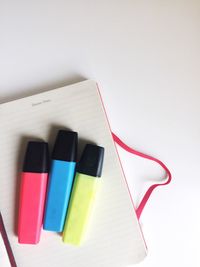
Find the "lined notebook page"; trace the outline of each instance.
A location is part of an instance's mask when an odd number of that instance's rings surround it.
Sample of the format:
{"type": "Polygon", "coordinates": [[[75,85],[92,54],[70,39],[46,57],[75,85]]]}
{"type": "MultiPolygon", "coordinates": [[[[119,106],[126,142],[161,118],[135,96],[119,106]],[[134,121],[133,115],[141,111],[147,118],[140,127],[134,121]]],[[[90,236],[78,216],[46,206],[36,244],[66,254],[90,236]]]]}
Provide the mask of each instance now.
{"type": "Polygon", "coordinates": [[[72,85],[64,87],[47,92],[0,105],[0,119],[1,123],[0,140],[0,207],[8,235],[18,267],[34,267],[38,266],[47,267],[62,267],[66,266],[73,267],[124,267],[142,260],[146,255],[146,247],[132,203],[112,138],[96,84],[94,81],[86,81],[72,85]],[[46,141],[50,141],[52,147],[58,129],[67,128],[78,132],[80,140],[79,149],[80,154],[85,144],[89,142],[105,147],[105,158],[102,178],[101,179],[101,187],[97,195],[94,209],[88,229],[86,239],[82,246],[78,247],[74,247],[63,243],[59,234],[48,232],[42,230],[41,239],[39,245],[22,245],[17,242],[16,228],[20,180],[20,173],[26,146],[28,140],[36,140],[41,139],[46,141]]]}

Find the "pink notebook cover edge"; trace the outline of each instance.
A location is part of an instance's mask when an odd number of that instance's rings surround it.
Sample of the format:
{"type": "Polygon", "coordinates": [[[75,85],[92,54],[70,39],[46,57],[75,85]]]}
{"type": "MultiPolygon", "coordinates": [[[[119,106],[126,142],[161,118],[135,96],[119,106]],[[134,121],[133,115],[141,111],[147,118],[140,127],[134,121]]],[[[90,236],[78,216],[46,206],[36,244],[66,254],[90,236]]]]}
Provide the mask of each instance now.
{"type": "MultiPolygon", "coordinates": [[[[116,144],[113,139],[112,137],[112,140],[115,148],[115,150],[117,154],[119,161],[123,174],[126,185],[128,190],[129,196],[131,200],[132,206],[135,213],[136,213],[136,210],[130,190],[124,170],[122,164],[116,144]]],[[[98,83],[96,83],[97,89],[102,105],[106,118],[109,128],[111,136],[112,136],[112,132],[111,127],[107,114],[103,100],[102,96],[100,92],[100,87],[99,89],[98,83]]],[[[144,236],[144,233],[143,232],[139,221],[138,218],[137,218],[138,222],[138,226],[139,225],[142,236],[146,249],[147,251],[148,249],[144,236]]],[[[136,214],[136,218],[137,216],[136,214]]]]}

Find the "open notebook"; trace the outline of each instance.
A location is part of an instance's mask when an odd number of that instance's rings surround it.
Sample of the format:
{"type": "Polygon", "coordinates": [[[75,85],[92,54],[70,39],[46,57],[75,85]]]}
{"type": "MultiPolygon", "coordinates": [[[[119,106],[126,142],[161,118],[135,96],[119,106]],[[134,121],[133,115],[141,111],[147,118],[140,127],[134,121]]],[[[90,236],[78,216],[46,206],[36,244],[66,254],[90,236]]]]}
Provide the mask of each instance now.
{"type": "Polygon", "coordinates": [[[18,267],[34,267],[38,266],[47,267],[62,267],[66,266],[73,267],[124,267],[140,261],[147,255],[146,247],[136,214],[129,193],[124,175],[119,160],[106,116],[97,86],[95,82],[90,80],[79,83],[6,103],[0,105],[0,118],[1,122],[0,141],[0,209],[15,258],[18,267]],[[42,231],[40,243],[37,245],[22,245],[17,242],[16,230],[20,177],[20,172],[26,146],[28,140],[40,138],[53,144],[58,129],[65,128],[79,132],[80,143],[79,150],[81,151],[85,143],[91,142],[101,146],[105,147],[105,159],[102,178],[102,185],[97,195],[94,211],[92,215],[90,225],[88,228],[86,240],[81,247],[74,247],[63,243],[60,234],[42,231]]]}

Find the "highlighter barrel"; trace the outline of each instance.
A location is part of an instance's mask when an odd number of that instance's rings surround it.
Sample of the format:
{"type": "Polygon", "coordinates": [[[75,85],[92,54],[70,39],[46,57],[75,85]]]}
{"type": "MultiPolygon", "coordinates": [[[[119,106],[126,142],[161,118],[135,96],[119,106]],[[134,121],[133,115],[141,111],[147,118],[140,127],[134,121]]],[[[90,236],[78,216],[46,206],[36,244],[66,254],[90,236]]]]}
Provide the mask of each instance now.
{"type": "Polygon", "coordinates": [[[77,174],[76,174],[72,192],[67,216],[63,233],[63,242],[75,245],[79,245],[83,242],[84,237],[90,217],[91,212],[93,207],[95,196],[101,179],[99,179],[101,176],[103,163],[104,153],[104,148],[94,145],[87,144],[85,148],[82,156],[80,161],[78,165],[77,174]]]}
{"type": "Polygon", "coordinates": [[[47,196],[46,205],[43,228],[48,231],[61,232],[63,231],[64,224],[67,210],[72,187],[75,172],[77,153],[78,133],[70,131],[60,130],[57,136],[52,155],[51,169],[49,177],[49,180],[47,196]]]}
{"type": "Polygon", "coordinates": [[[29,142],[27,148],[24,164],[23,171],[21,175],[20,200],[19,208],[18,227],[18,242],[25,244],[35,244],[39,242],[42,225],[43,215],[48,177],[49,161],[49,157],[48,144],[44,142],[29,142]]]}

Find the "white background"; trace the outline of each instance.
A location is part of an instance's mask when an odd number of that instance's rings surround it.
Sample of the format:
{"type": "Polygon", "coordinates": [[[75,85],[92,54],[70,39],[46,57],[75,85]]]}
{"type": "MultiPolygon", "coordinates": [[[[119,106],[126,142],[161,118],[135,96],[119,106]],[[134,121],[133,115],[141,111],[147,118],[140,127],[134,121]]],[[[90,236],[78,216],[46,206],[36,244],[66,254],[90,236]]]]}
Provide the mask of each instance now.
{"type": "MultiPolygon", "coordinates": [[[[200,97],[200,1],[196,0],[150,0],[146,1],[138,0],[72,0],[50,0],[18,1],[0,0],[0,101],[2,102],[90,78],[96,80],[99,84],[112,129],[128,144],[133,147],[163,160],[171,170],[173,177],[173,182],[169,186],[157,188],[140,219],[149,251],[147,258],[138,265],[142,267],[171,266],[187,266],[195,267],[200,266],[199,248],[200,234],[200,97]]],[[[135,202],[136,204],[149,184],[163,176],[162,170],[151,162],[128,155],[120,151],[135,202]]]]}

